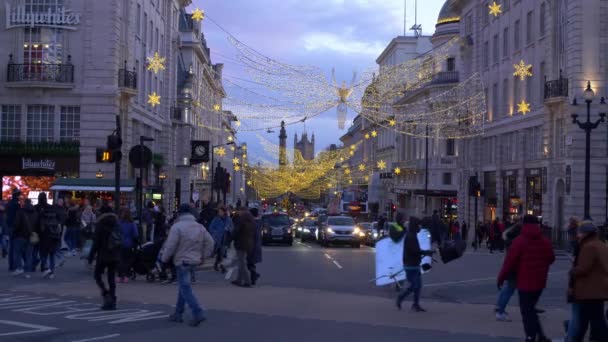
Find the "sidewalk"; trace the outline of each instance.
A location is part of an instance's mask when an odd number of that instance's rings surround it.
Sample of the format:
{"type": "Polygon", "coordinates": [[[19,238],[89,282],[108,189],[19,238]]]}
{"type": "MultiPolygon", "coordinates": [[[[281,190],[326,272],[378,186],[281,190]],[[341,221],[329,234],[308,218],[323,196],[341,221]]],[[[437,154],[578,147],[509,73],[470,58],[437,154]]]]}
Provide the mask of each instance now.
{"type": "MultiPolygon", "coordinates": [[[[204,283],[199,283],[193,286],[202,303],[211,310],[317,320],[356,323],[369,325],[420,329],[453,333],[461,333],[476,334],[491,337],[507,337],[522,338],[523,328],[517,307],[509,307],[514,322],[499,322],[495,321],[492,305],[461,304],[435,302],[423,302],[428,313],[414,313],[409,311],[409,303],[404,303],[404,311],[398,312],[392,299],[381,298],[376,296],[356,295],[305,289],[263,286],[252,289],[237,288],[227,283],[223,285],[204,283]]],[[[119,284],[118,296],[135,302],[154,304],[175,305],[176,287],[139,282],[127,284],[119,284]]],[[[68,294],[79,297],[98,297],[98,289],[92,280],[84,280],[78,283],[72,282],[54,283],[52,287],[47,284],[23,284],[11,290],[55,295],[68,294]]],[[[568,318],[568,311],[561,309],[551,309],[541,316],[546,333],[551,337],[556,338],[563,336],[561,321],[568,318]]]]}

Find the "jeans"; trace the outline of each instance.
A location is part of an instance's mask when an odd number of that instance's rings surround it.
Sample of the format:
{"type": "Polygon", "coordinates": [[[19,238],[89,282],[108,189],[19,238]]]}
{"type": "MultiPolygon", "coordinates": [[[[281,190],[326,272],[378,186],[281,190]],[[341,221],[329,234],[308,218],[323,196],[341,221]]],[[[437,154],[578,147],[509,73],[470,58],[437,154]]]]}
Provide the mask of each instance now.
{"type": "Polygon", "coordinates": [[[55,252],[49,252],[51,253],[41,255],[41,271],[43,271],[44,272],[47,268],[47,265],[50,271],[54,273],[55,269],[55,256],[56,258],[55,252]],[[47,259],[49,263],[48,266],[47,264],[47,259]]]}
{"type": "Polygon", "coordinates": [[[110,296],[115,297],[116,293],[115,273],[117,268],[118,262],[105,262],[107,263],[97,261],[94,272],[94,278],[103,295],[109,294],[110,296]],[[106,289],[105,285],[102,278],[103,274],[105,270],[106,272],[109,289],[106,289]]]}
{"type": "Polygon", "coordinates": [[[504,314],[507,306],[516,289],[516,280],[513,278],[507,280],[506,284],[502,288],[499,294],[496,305],[496,312],[500,314],[504,314]]]}
{"type": "Polygon", "coordinates": [[[14,238],[13,241],[13,265],[15,269],[19,269],[24,270],[29,272],[33,271],[32,261],[32,247],[29,241],[23,238],[14,238]]]}
{"type": "Polygon", "coordinates": [[[80,231],[79,227],[68,227],[65,234],[64,239],[67,245],[69,250],[73,251],[80,247],[79,246],[80,235],[80,231]]]}
{"type": "Polygon", "coordinates": [[[129,277],[130,274],[130,270],[133,263],[134,253],[132,248],[127,248],[123,247],[121,251],[121,259],[118,271],[118,276],[122,278],[123,277],[129,277]]]}
{"type": "Polygon", "coordinates": [[[192,315],[194,319],[199,319],[203,317],[204,313],[195,296],[192,290],[191,283],[191,273],[194,271],[195,265],[185,265],[176,266],[178,287],[178,294],[175,312],[177,316],[181,317],[185,310],[185,305],[188,304],[192,311],[192,315]]]}
{"type": "Polygon", "coordinates": [[[414,296],[414,300],[413,305],[419,305],[419,302],[422,285],[421,271],[419,267],[406,267],[405,269],[406,277],[410,285],[407,289],[403,289],[398,296],[398,300],[400,303],[413,292],[414,296]]]}
{"type": "Polygon", "coordinates": [[[245,251],[238,251],[237,249],[237,258],[238,276],[236,281],[244,285],[249,285],[251,284],[251,280],[249,271],[247,267],[247,252],[245,251]]]}
{"type": "Polygon", "coordinates": [[[14,259],[15,259],[14,252],[14,239],[11,238],[7,236],[7,242],[8,255],[9,271],[13,271],[15,270],[14,259]]]}
{"type": "MultiPolygon", "coordinates": [[[[581,332],[580,319],[580,305],[577,303],[571,303],[571,315],[570,319],[568,323],[566,341],[574,341],[581,332]]],[[[582,334],[584,337],[584,329],[582,334]]]]}
{"type": "Polygon", "coordinates": [[[539,300],[543,290],[528,292],[519,290],[518,293],[519,297],[520,309],[522,317],[526,339],[529,340],[535,341],[537,337],[543,337],[544,335],[536,309],[536,305],[539,300]]]}
{"type": "Polygon", "coordinates": [[[591,334],[595,341],[608,341],[608,328],[604,314],[604,302],[601,300],[586,300],[578,303],[580,312],[579,313],[579,332],[573,341],[583,341],[587,326],[591,324],[591,334]]]}

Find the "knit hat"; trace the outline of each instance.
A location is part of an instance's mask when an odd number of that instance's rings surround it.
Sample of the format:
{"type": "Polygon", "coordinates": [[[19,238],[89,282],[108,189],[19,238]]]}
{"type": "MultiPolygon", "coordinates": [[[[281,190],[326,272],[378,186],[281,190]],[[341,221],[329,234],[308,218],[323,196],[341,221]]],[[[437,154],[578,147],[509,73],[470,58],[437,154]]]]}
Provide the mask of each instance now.
{"type": "Polygon", "coordinates": [[[190,213],[191,213],[191,209],[189,204],[181,204],[179,207],[178,212],[179,214],[190,213]]]}
{"type": "Polygon", "coordinates": [[[594,222],[590,221],[586,220],[588,221],[583,221],[579,224],[578,231],[579,233],[583,234],[596,233],[597,231],[597,227],[592,223],[594,222]]]}

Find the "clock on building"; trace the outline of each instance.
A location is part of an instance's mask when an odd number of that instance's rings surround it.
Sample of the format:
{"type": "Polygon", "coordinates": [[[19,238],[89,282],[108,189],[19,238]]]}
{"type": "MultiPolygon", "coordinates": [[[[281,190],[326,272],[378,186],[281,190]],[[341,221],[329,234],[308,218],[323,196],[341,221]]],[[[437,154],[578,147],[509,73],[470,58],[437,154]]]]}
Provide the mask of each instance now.
{"type": "Polygon", "coordinates": [[[205,162],[209,162],[210,157],[209,154],[209,141],[191,141],[191,165],[199,164],[205,162]]]}

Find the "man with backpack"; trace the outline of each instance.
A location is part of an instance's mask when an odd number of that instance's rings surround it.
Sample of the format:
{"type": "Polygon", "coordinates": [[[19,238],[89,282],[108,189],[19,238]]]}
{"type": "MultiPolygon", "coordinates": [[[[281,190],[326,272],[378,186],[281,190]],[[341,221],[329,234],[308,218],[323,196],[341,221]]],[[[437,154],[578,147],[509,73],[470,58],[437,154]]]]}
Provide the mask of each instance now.
{"type": "Polygon", "coordinates": [[[35,207],[35,210],[38,215],[35,229],[39,237],[39,249],[41,257],[41,269],[43,278],[53,279],[55,275],[55,257],[61,241],[62,231],[61,217],[56,207],[47,203],[47,197],[45,192],[41,192],[38,197],[38,203],[35,207]]]}
{"type": "Polygon", "coordinates": [[[100,215],[96,223],[96,230],[88,260],[91,265],[96,257],[96,263],[94,271],[94,277],[97,284],[100,289],[103,300],[102,310],[116,310],[116,284],[115,280],[116,272],[121,259],[122,243],[122,233],[118,218],[113,212],[100,215]],[[106,274],[109,288],[106,288],[102,278],[104,271],[106,274]]]}

